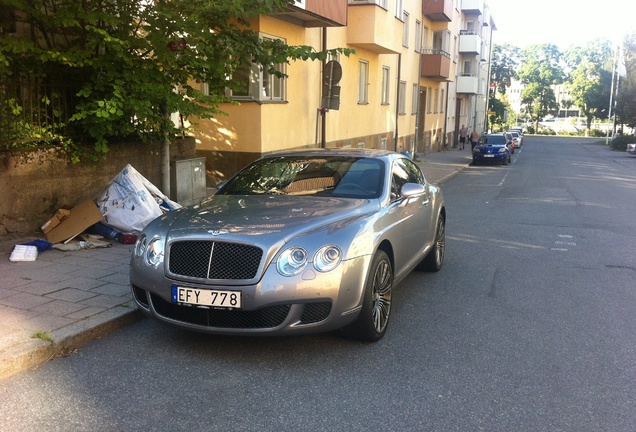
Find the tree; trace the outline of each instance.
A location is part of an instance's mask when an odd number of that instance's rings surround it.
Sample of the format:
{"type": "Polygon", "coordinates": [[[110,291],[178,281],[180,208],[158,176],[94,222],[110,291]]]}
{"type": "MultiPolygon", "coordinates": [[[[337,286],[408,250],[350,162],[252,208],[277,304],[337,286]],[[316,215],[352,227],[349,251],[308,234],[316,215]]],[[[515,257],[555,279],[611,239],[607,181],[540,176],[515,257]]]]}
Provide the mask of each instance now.
{"type": "MultiPolygon", "coordinates": [[[[210,117],[220,114],[219,104],[231,101],[226,95],[226,88],[236,90],[240,84],[234,77],[237,72],[249,68],[253,62],[263,65],[273,74],[281,74],[272,65],[298,60],[326,59],[328,52],[317,52],[310,46],[289,46],[280,40],[260,38],[250,27],[250,20],[262,14],[269,14],[293,4],[294,0],[116,0],[3,0],[3,12],[11,10],[17,26],[29,37],[16,37],[0,32],[0,79],[10,75],[35,77],[50,84],[62,81],[73,84],[75,90],[67,105],[70,112],[66,124],[69,135],[90,136],[97,154],[105,154],[110,139],[132,138],[146,141],[170,138],[176,131],[169,114],[177,112],[183,116],[210,117]],[[200,91],[200,83],[207,83],[207,92],[200,91]]],[[[330,50],[349,54],[352,50],[330,50]]]]}
{"type": "Polygon", "coordinates": [[[587,129],[588,133],[594,117],[601,118],[607,118],[609,109],[612,73],[612,48],[609,41],[597,39],[582,47],[573,47],[567,50],[564,56],[567,65],[570,69],[568,80],[572,100],[586,118],[587,129]]]}
{"type": "Polygon", "coordinates": [[[537,130],[539,120],[548,114],[551,109],[558,109],[558,104],[554,92],[551,86],[563,83],[564,78],[564,74],[560,64],[562,54],[560,52],[557,46],[552,44],[531,45],[522,51],[522,57],[523,61],[522,66],[518,73],[519,78],[525,87],[521,95],[522,103],[527,106],[526,112],[530,115],[535,124],[535,130],[537,130]]]}
{"type": "Polygon", "coordinates": [[[621,122],[633,128],[636,128],[636,32],[625,36],[623,43],[623,53],[626,69],[626,76],[621,77],[617,95],[616,113],[621,122]]]}
{"type": "Polygon", "coordinates": [[[491,83],[496,84],[496,91],[502,94],[506,94],[506,89],[510,86],[513,79],[517,79],[517,70],[519,66],[520,58],[520,50],[518,47],[507,44],[503,44],[499,45],[494,45],[491,63],[491,83]]]}

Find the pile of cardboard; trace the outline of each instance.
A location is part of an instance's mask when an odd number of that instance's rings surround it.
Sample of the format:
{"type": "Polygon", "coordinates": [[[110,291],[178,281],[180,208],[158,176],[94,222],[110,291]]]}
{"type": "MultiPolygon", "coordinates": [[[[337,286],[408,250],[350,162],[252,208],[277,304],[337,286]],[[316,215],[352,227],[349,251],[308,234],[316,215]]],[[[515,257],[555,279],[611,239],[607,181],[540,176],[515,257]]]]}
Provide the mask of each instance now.
{"type": "Polygon", "coordinates": [[[122,233],[140,232],[149,222],[167,211],[181,207],[178,203],[172,201],[131,166],[127,165],[94,200],[88,197],[71,208],[61,208],[41,228],[47,239],[51,243],[67,243],[89,228],[99,222],[103,223],[122,233]]]}

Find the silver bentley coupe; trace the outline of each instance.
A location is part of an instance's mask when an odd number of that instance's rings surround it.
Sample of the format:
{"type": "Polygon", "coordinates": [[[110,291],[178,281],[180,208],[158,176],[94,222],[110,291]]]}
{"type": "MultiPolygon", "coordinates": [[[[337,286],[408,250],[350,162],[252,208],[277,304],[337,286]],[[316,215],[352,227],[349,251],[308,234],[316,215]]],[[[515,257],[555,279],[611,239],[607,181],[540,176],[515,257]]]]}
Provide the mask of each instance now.
{"type": "Polygon", "coordinates": [[[293,335],[337,330],[347,337],[365,341],[377,341],[384,335],[392,313],[393,288],[415,268],[439,272],[444,261],[446,209],[441,189],[427,182],[420,168],[406,155],[390,151],[357,149],[315,149],[267,155],[247,166],[218,188],[216,193],[195,205],[168,212],[148,224],[139,236],[131,258],[130,278],[133,296],[141,311],[164,322],[191,330],[228,335],[293,335]]]}

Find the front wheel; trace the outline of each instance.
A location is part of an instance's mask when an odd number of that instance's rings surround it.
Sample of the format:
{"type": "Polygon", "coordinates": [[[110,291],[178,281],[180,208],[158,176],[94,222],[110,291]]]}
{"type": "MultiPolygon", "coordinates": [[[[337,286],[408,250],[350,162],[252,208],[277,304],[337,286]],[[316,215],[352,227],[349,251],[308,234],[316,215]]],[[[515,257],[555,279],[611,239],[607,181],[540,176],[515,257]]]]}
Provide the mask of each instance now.
{"type": "Polygon", "coordinates": [[[418,269],[426,271],[437,272],[442,268],[444,260],[445,250],[445,220],[443,216],[439,215],[434,242],[431,249],[418,267],[418,269]]]}
{"type": "Polygon", "coordinates": [[[380,340],[384,335],[389,322],[391,308],[393,280],[393,271],[391,263],[386,253],[380,250],[374,256],[365,285],[363,303],[358,318],[352,323],[340,331],[346,336],[355,339],[368,342],[374,342],[380,340]]]}

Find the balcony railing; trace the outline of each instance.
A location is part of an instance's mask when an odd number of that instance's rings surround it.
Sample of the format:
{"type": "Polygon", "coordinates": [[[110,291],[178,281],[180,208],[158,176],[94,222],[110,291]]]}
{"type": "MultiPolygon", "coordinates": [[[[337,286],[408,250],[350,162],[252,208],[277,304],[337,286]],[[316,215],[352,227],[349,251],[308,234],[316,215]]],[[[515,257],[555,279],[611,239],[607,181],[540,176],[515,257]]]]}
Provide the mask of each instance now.
{"type": "Polygon", "coordinates": [[[395,19],[395,14],[391,12],[374,2],[367,3],[356,3],[355,7],[350,7],[348,12],[347,37],[348,44],[361,47],[380,54],[387,54],[400,52],[402,40],[395,37],[396,34],[401,34],[403,30],[403,26],[401,21],[395,19]]]}
{"type": "Polygon", "coordinates": [[[484,0],[462,0],[461,5],[461,9],[464,14],[469,15],[482,15],[484,10],[484,0]]]}
{"type": "Polygon", "coordinates": [[[347,25],[347,14],[348,0],[303,0],[298,2],[293,6],[287,6],[283,12],[275,14],[276,17],[289,22],[309,28],[314,27],[342,27],[347,25]]]}
{"type": "Polygon", "coordinates": [[[424,16],[433,21],[438,22],[443,21],[448,22],[452,21],[453,11],[453,0],[422,0],[422,9],[424,16]]]}
{"type": "Polygon", "coordinates": [[[430,78],[434,78],[447,81],[450,76],[450,54],[442,50],[436,49],[426,49],[422,51],[421,68],[421,77],[430,78]]]}
{"type": "Polygon", "coordinates": [[[470,54],[477,55],[481,53],[482,43],[481,37],[477,33],[472,31],[464,30],[460,31],[458,51],[462,54],[470,54]]]}
{"type": "Polygon", "coordinates": [[[478,77],[474,74],[464,73],[457,77],[456,92],[460,94],[470,94],[475,95],[479,93],[478,77]]]}

